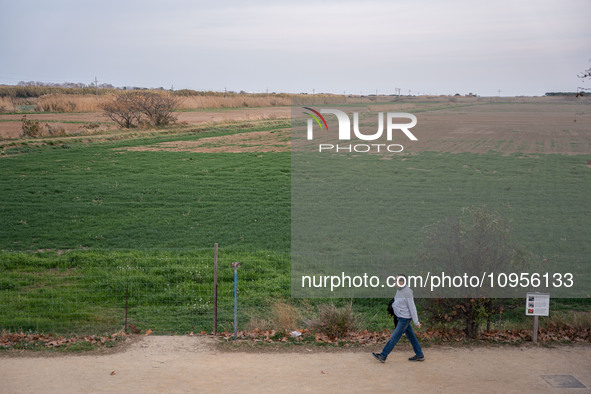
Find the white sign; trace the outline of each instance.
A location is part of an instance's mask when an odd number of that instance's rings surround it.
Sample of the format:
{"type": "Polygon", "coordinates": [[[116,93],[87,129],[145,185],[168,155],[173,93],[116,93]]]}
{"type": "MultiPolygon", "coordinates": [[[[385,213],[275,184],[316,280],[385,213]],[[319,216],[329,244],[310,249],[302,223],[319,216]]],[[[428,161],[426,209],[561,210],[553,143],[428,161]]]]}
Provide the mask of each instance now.
{"type": "Polygon", "coordinates": [[[532,293],[527,293],[526,300],[526,316],[549,316],[550,294],[548,293],[542,293],[534,292],[532,293]]]}

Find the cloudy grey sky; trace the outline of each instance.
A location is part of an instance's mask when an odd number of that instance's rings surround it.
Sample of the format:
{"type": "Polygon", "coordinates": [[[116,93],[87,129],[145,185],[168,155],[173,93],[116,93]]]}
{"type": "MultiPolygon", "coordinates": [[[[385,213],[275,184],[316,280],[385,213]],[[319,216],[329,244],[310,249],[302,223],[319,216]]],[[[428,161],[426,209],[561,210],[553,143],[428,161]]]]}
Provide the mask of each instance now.
{"type": "Polygon", "coordinates": [[[375,93],[390,94],[398,87],[405,93],[447,94],[472,92],[482,95],[515,95],[541,95],[548,91],[575,91],[582,84],[576,74],[591,66],[591,0],[490,0],[298,1],[197,1],[180,0],[162,1],[0,0],[0,84],[17,84],[20,80],[90,82],[94,79],[119,86],[169,87],[205,90],[231,90],[292,92],[375,93]]]}

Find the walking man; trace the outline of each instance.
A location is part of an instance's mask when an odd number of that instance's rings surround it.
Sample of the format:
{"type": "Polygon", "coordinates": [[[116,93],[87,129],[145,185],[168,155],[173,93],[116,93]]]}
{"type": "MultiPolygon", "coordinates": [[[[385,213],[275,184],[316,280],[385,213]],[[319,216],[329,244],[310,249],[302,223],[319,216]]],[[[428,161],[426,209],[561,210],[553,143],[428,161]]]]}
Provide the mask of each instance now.
{"type": "Polygon", "coordinates": [[[384,363],[388,356],[400,339],[404,333],[412,345],[415,355],[409,358],[409,361],[424,361],[424,356],[419,343],[411,325],[411,318],[417,328],[421,328],[413,296],[413,291],[407,285],[406,275],[396,275],[396,285],[398,289],[392,306],[395,314],[398,318],[398,322],[390,339],[383,349],[381,353],[371,353],[377,360],[384,363]]]}

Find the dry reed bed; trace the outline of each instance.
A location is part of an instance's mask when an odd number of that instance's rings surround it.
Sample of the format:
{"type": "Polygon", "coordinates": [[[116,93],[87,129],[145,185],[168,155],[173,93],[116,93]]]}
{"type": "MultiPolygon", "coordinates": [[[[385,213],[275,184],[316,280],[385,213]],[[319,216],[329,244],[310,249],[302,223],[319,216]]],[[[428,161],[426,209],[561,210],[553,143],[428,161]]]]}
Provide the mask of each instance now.
{"type": "Polygon", "coordinates": [[[14,103],[12,99],[7,97],[0,97],[0,113],[8,112],[12,112],[16,109],[14,103]]]}
{"type": "MultiPolygon", "coordinates": [[[[265,107],[274,106],[289,106],[292,100],[288,97],[261,96],[261,97],[246,95],[231,95],[229,96],[198,96],[180,97],[180,102],[179,109],[184,110],[214,108],[265,107]]],[[[112,96],[110,95],[103,95],[99,96],[89,95],[78,95],[53,94],[40,97],[34,100],[35,104],[35,110],[41,112],[92,112],[101,110],[101,105],[112,96]]]]}
{"type": "Polygon", "coordinates": [[[291,100],[289,97],[281,96],[276,97],[271,96],[230,95],[232,96],[198,96],[182,97],[180,101],[180,109],[222,108],[257,107],[280,106],[287,106],[291,105],[291,100]]]}
{"type": "Polygon", "coordinates": [[[35,111],[42,112],[92,112],[100,110],[100,105],[104,102],[105,98],[104,96],[84,95],[76,95],[78,96],[63,94],[48,94],[40,97],[34,100],[35,104],[35,111]]]}
{"type": "MultiPolygon", "coordinates": [[[[309,96],[305,95],[269,94],[219,94],[214,93],[198,95],[178,95],[180,110],[263,107],[289,106],[300,101],[309,104],[334,104],[343,103],[351,100],[341,96],[321,95],[309,96]]],[[[94,112],[101,111],[101,105],[111,98],[112,94],[95,95],[91,94],[47,94],[39,97],[26,99],[26,104],[34,106],[36,112],[57,112],[61,113],[82,112],[94,112]]],[[[0,112],[9,112],[17,110],[17,104],[14,99],[7,97],[0,97],[0,112]]],[[[166,92],[162,94],[170,94],[166,92]]]]}

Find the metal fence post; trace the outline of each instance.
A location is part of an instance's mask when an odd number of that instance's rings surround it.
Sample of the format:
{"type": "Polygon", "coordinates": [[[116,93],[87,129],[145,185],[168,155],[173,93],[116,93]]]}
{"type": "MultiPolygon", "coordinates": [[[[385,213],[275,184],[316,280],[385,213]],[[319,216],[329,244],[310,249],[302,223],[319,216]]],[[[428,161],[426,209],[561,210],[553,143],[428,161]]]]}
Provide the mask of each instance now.
{"type": "Polygon", "coordinates": [[[128,298],[129,294],[128,287],[129,287],[127,283],[126,288],[126,292],[125,311],[125,327],[124,332],[127,333],[128,331],[128,298]]]}
{"type": "Polygon", "coordinates": [[[234,338],[236,341],[237,337],[237,282],[238,278],[237,274],[237,270],[241,265],[242,264],[238,262],[234,262],[230,265],[234,268],[234,338]]]}
{"type": "Polygon", "coordinates": [[[218,279],[218,245],[216,242],[214,245],[214,281],[213,285],[214,289],[213,302],[213,334],[217,334],[217,313],[218,279]]]}

